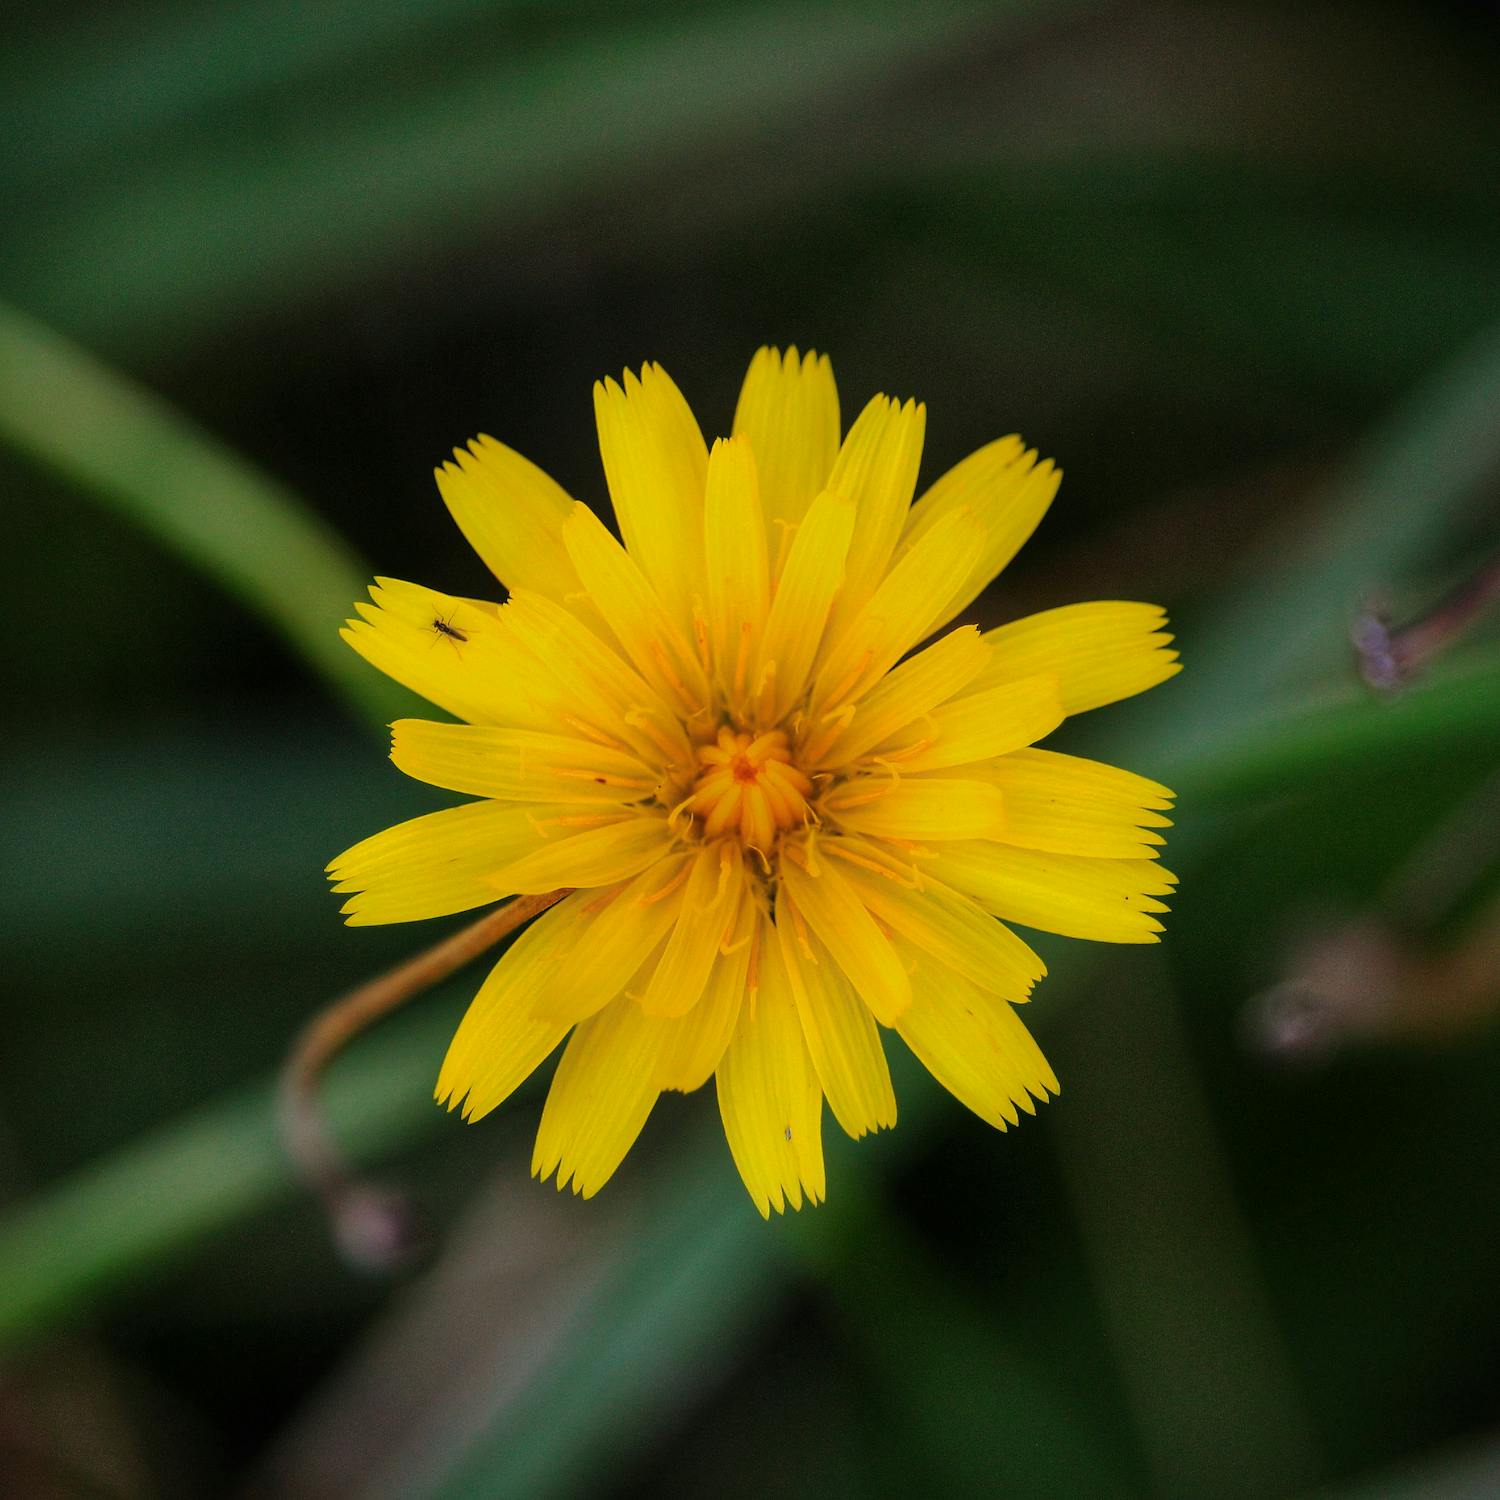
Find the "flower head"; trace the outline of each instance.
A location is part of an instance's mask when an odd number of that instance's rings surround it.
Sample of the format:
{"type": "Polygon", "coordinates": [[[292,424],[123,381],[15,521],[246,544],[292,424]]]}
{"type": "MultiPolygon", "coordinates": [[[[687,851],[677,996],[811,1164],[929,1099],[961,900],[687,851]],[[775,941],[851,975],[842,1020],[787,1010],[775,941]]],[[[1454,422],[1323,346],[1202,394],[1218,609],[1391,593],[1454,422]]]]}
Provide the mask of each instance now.
{"type": "Polygon", "coordinates": [[[571,890],[515,941],[481,986],[441,1066],[437,1097],[472,1120],[492,1111],[567,1038],[541,1120],[532,1170],[589,1197],[614,1173],[663,1090],[695,1090],[714,1076],[729,1148],[761,1213],[823,1198],[822,1102],[855,1138],[897,1118],[880,1031],[889,1027],[960,1101],[1001,1130],[1058,1089],[1055,1076],[1016,1014],[1045,967],[1007,922],[1108,942],[1154,942],[1173,877],[1155,862],[1171,794],[1152,781],[1106,765],[1033,747],[1066,717],[1150,688],[1178,670],[1159,608],[1109,601],[1059,608],[986,632],[951,624],[1028,538],[1055,495],[1061,474],[1014,436],[982,447],[913,502],[926,415],[922,405],[874,397],[841,440],[837,393],[827,358],[762,349],[751,362],[729,437],[708,447],[683,397],[659,366],[594,387],[602,459],[621,540],[522,456],[482,436],[436,473],[457,524],[510,594],[495,605],[382,578],[343,634],[366,659],[462,721],[395,723],[392,758],[410,776],[479,799],[407,822],[353,846],[329,866],[351,924],[449,915],[518,894],[571,890]]]}

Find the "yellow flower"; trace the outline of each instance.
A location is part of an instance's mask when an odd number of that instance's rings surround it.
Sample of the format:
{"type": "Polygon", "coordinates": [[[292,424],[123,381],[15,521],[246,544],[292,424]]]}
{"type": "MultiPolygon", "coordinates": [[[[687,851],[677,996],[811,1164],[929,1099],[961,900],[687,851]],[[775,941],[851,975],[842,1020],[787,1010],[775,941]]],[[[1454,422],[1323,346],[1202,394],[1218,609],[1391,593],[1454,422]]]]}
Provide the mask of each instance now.
{"type": "Polygon", "coordinates": [[[926,409],[876,396],[841,441],[838,399],[828,359],[762,349],[750,364],[729,437],[709,447],[676,385],[655,365],[593,389],[604,470],[623,542],[525,458],[482,436],[436,473],[442,495],[462,531],[510,594],[500,606],[381,578],[343,635],[368,661],[464,722],[396,722],[391,757],[409,776],[480,799],[409,821],[357,844],[329,866],[351,924],[449,915],[518,894],[573,890],[522,934],[485,980],[446,1054],[436,1095],[471,1121],[489,1113],[569,1037],[542,1114],[532,1170],[589,1197],[614,1173],[663,1090],[694,1091],[714,1076],[730,1151],[761,1214],[825,1197],[821,1104],[856,1138],[897,1118],[880,1028],[891,1028],[955,1097],[1001,1130],[1059,1086],[1017,1013],[1045,966],[1006,922],[1107,942],[1155,942],[1173,877],[1155,862],[1171,794],[1152,780],[1034,746],[1066,717],[1143,691],[1179,670],[1158,607],[1110,601],[1058,608],[987,632],[950,625],[1026,541],[1056,493],[1061,473],[1012,435],[978,450],[913,502],[926,409]]]}

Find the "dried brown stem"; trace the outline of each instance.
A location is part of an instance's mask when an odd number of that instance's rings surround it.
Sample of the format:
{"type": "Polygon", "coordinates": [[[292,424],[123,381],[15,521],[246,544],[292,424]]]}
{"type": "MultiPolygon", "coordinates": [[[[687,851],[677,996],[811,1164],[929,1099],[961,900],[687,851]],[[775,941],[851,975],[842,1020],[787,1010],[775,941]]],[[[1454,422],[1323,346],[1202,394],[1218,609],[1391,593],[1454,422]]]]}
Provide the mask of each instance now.
{"type": "Polygon", "coordinates": [[[284,1145],[299,1173],[323,1200],[337,1240],[353,1260],[386,1265],[404,1254],[404,1215],[402,1201],[360,1182],[334,1141],[321,1101],[320,1084],[329,1065],[352,1040],[400,1006],[445,978],[569,893],[566,888],[543,894],[520,897],[483,915],[479,920],[391,970],[341,996],[312,1018],[295,1042],[282,1071],[279,1096],[279,1118],[284,1145]]]}
{"type": "Polygon", "coordinates": [[[1500,557],[1496,557],[1457,587],[1427,614],[1397,630],[1376,609],[1367,610],[1356,623],[1352,634],[1361,674],[1372,688],[1389,693],[1398,691],[1446,651],[1463,639],[1473,625],[1500,597],[1500,557]]]}

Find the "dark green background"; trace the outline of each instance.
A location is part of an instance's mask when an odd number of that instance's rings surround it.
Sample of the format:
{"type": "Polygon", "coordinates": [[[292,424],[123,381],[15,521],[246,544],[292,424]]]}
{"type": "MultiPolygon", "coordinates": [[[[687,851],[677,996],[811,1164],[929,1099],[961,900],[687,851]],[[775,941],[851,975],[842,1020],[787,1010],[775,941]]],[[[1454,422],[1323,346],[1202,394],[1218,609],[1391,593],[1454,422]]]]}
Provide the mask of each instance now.
{"type": "Polygon", "coordinates": [[[1298,936],[1359,911],[1440,952],[1483,910],[1499,846],[1500,656],[1484,625],[1398,705],[1372,703],[1354,675],[1345,633],[1362,598],[1411,616],[1492,556],[1500,533],[1500,22],[1485,4],[549,4],[516,0],[21,3],[0,26],[0,432],[5,1038],[0,1054],[0,1489],[23,1496],[924,1495],[1455,1497],[1499,1492],[1500,1039],[1485,1015],[1460,1028],[1420,1013],[1292,1063],[1256,1045],[1257,996],[1285,974],[1298,936]],[[489,586],[438,502],[430,471],[454,445],[485,429],[601,503],[589,384],[650,357],[668,366],[712,434],[726,430],[745,362],[763,341],[829,351],[849,418],[876,389],[929,403],[927,479],[1000,432],[1019,430],[1068,471],[1043,532],[974,613],[986,624],[1083,597],[1151,598],[1171,608],[1188,671],[1149,698],[1068,727],[1068,742],[1178,784],[1184,799],[1168,858],[1185,879],[1164,947],[1106,950],[1042,940],[1053,971],[1029,1014],[1065,1086],[1061,1101],[999,1137],[903,1065],[897,1132],[831,1153],[829,1205],[765,1227],[737,1184],[709,1094],[664,1101],[615,1183],[588,1206],[527,1180],[535,1088],[473,1130],[438,1114],[427,1092],[474,975],[450,984],[354,1050],[335,1080],[346,1138],[417,1195],[442,1253],[388,1282],[344,1268],[276,1153],[265,1088],[298,1025],[325,999],[437,933],[342,928],[319,871],[355,838],[443,801],[388,766],[377,726],[398,701],[322,648],[368,570],[477,595],[489,586]],[[186,421],[243,457],[234,482],[195,480],[186,421]],[[271,483],[320,522],[280,539],[251,501],[271,483]],[[127,453],[136,389],[169,403],[127,453]],[[231,562],[188,541],[200,499],[231,562]]]}

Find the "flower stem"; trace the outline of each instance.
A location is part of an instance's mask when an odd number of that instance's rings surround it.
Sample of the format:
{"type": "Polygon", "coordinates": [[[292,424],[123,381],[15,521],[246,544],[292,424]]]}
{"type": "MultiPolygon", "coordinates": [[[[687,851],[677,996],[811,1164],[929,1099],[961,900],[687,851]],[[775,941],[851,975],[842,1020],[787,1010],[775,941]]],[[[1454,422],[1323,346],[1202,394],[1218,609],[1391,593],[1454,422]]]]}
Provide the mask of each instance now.
{"type": "Polygon", "coordinates": [[[569,893],[565,888],[543,894],[523,896],[491,911],[462,930],[331,1002],[305,1025],[283,1066],[279,1090],[279,1119],[284,1146],[298,1172],[323,1201],[337,1243],[352,1260],[377,1268],[388,1268],[406,1257],[411,1245],[410,1217],[405,1200],[359,1180],[335,1142],[321,1101],[320,1084],[330,1064],[348,1044],[381,1019],[452,973],[569,893]]]}

